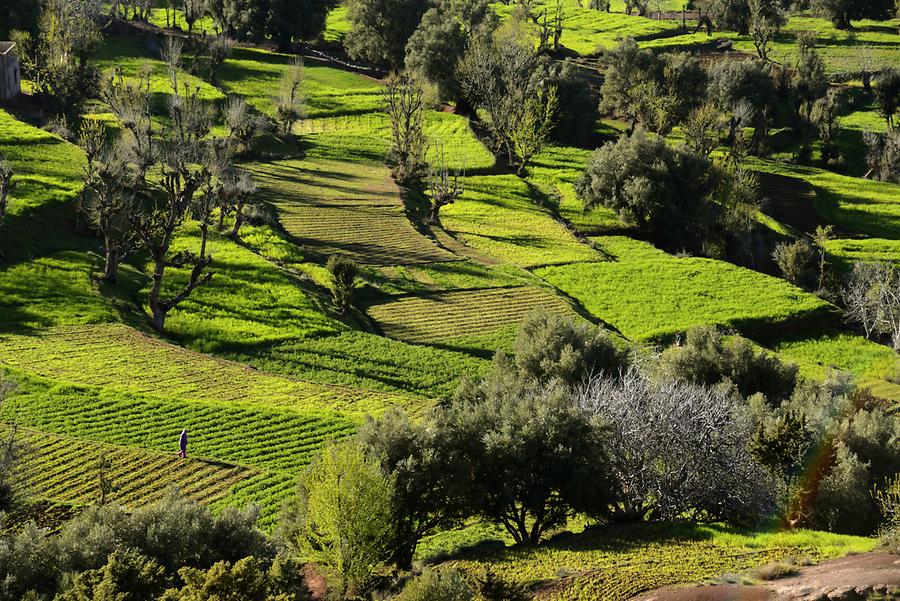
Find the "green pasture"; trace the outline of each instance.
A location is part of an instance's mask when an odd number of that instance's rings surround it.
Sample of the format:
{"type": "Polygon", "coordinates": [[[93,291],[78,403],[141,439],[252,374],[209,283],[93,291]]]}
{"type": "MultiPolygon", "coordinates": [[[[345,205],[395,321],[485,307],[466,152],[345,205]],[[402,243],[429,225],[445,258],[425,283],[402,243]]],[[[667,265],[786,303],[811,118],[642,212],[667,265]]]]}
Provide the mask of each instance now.
{"type": "Polygon", "coordinates": [[[595,240],[616,260],[600,263],[584,263],[543,268],[534,272],[580,302],[585,309],[632,340],[664,338],[699,325],[732,327],[742,331],[773,328],[798,320],[820,317],[833,310],[829,304],[779,279],[723,262],[704,258],[677,258],[652,248],[648,244],[621,237],[600,237],[595,240]]]}
{"type": "Polygon", "coordinates": [[[892,375],[896,372],[898,356],[891,348],[866,339],[863,336],[846,332],[832,332],[808,332],[802,335],[776,339],[766,342],[767,346],[789,360],[798,364],[802,374],[815,379],[823,379],[830,371],[837,370],[851,373],[861,381],[879,380],[892,375]]]}

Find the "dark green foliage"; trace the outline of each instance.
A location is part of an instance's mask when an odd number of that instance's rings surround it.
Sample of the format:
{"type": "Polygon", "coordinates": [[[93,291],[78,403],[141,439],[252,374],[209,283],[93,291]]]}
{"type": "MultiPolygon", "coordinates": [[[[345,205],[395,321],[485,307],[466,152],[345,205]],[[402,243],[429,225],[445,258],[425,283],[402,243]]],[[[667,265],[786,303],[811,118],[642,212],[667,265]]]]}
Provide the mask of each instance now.
{"type": "Polygon", "coordinates": [[[757,426],[750,444],[750,453],[773,474],[786,478],[796,476],[795,472],[808,448],[811,438],[811,432],[807,429],[803,418],[792,412],[781,412],[774,415],[766,416],[758,420],[757,426]]]}
{"type": "Polygon", "coordinates": [[[399,408],[388,412],[378,420],[370,420],[359,430],[358,439],[367,452],[380,460],[384,473],[394,477],[395,539],[392,544],[394,563],[404,569],[409,569],[417,546],[422,537],[437,530],[454,526],[461,516],[460,505],[446,460],[444,444],[439,431],[425,423],[411,421],[399,408]]]}
{"type": "Polygon", "coordinates": [[[325,21],[328,11],[337,4],[331,0],[212,0],[208,10],[227,35],[241,41],[261,42],[268,39],[274,41],[281,49],[287,49],[293,41],[314,39],[320,35],[325,27],[325,21]]]}
{"type": "Polygon", "coordinates": [[[396,601],[471,601],[475,598],[474,592],[464,576],[458,570],[451,569],[428,569],[419,576],[409,581],[400,594],[396,597],[396,601]]]}
{"type": "Polygon", "coordinates": [[[795,285],[809,290],[817,287],[817,270],[818,252],[812,243],[804,237],[792,242],[782,242],[776,246],[772,256],[785,278],[795,285]]]}
{"type": "Polygon", "coordinates": [[[232,564],[225,561],[218,562],[207,570],[184,568],[178,572],[185,585],[179,589],[170,589],[161,597],[161,601],[299,601],[310,598],[301,576],[301,565],[280,555],[267,571],[264,563],[254,557],[246,557],[232,564]]]}
{"type": "Polygon", "coordinates": [[[683,345],[671,347],[664,355],[664,364],[676,378],[712,387],[728,379],[744,398],[761,392],[771,403],[779,403],[790,396],[796,384],[798,369],[796,365],[783,363],[778,357],[764,350],[758,349],[749,341],[743,338],[726,336],[714,328],[700,327],[688,331],[683,345]]]}
{"type": "Polygon", "coordinates": [[[485,575],[477,580],[478,591],[485,601],[527,601],[530,597],[525,586],[517,582],[511,582],[499,576],[493,571],[489,569],[485,575]]]}
{"type": "Polygon", "coordinates": [[[457,64],[474,38],[491,34],[497,25],[497,18],[486,0],[443,0],[425,13],[420,24],[407,43],[405,63],[407,69],[434,85],[441,99],[454,100],[459,99],[460,91],[456,75],[457,64]]]}
{"type": "Polygon", "coordinates": [[[522,324],[513,347],[513,361],[520,379],[526,383],[542,384],[556,382],[566,385],[577,385],[589,376],[616,375],[628,365],[627,354],[619,349],[608,332],[584,322],[577,322],[570,317],[544,313],[534,313],[522,324]]]}
{"type": "Polygon", "coordinates": [[[516,542],[537,544],[545,533],[566,523],[569,516],[576,512],[601,514],[612,500],[614,486],[606,453],[604,428],[575,406],[570,395],[557,386],[510,392],[473,401],[459,400],[439,415],[437,427],[451,454],[449,465],[455,466],[454,476],[465,492],[463,496],[471,513],[502,525],[516,542]]]}
{"type": "Polygon", "coordinates": [[[749,34],[750,20],[750,8],[747,0],[708,0],[700,4],[705,5],[706,12],[719,29],[723,29],[735,31],[743,35],[749,34]]]}
{"type": "Polygon", "coordinates": [[[399,71],[403,68],[407,44],[413,34],[419,26],[425,13],[430,8],[428,0],[350,0],[347,4],[347,15],[352,27],[344,39],[344,45],[349,55],[355,59],[360,59],[392,71],[399,71]]]}
{"type": "Polygon", "coordinates": [[[24,31],[33,34],[37,33],[39,15],[44,4],[43,0],[5,0],[0,7],[0,39],[9,39],[11,31],[24,31]]]}
{"type": "Polygon", "coordinates": [[[879,111],[888,124],[889,128],[893,128],[895,116],[900,110],[900,69],[894,68],[885,69],[875,80],[875,94],[879,109],[879,111]]]}
{"type": "Polygon", "coordinates": [[[760,148],[767,134],[771,118],[777,103],[777,93],[774,80],[764,64],[760,62],[739,60],[724,60],[715,62],[710,70],[708,97],[722,111],[730,116],[728,143],[735,143],[740,128],[750,126],[754,127],[754,146],[760,148]]]}
{"type": "Polygon", "coordinates": [[[101,568],[80,573],[76,576],[68,589],[56,597],[56,601],[99,601],[107,599],[127,599],[131,601],[155,601],[162,592],[166,582],[164,569],[156,562],[142,555],[134,549],[127,548],[123,550],[116,550],[110,555],[106,564],[101,568]]]}
{"type": "Polygon", "coordinates": [[[582,175],[575,183],[575,191],[586,209],[602,205],[616,210],[623,219],[643,229],[665,247],[675,251],[686,250],[713,255],[721,255],[730,238],[746,240],[748,233],[741,230],[749,223],[740,217],[744,212],[754,210],[755,196],[753,183],[742,170],[729,171],[683,149],[669,147],[664,139],[639,129],[629,136],[625,136],[594,151],[582,175]]]}
{"type": "Polygon", "coordinates": [[[867,19],[882,20],[889,19],[895,9],[894,0],[811,0],[811,6],[815,13],[831,20],[837,29],[850,29],[852,20],[867,19]]]}
{"type": "Polygon", "coordinates": [[[608,56],[609,63],[601,91],[601,110],[622,116],[631,122],[633,126],[640,123],[650,130],[664,133],[685,119],[703,100],[702,95],[696,92],[706,87],[707,75],[697,60],[687,54],[666,54],[659,56],[648,50],[640,50],[633,38],[625,38],[608,56]]]}
{"type": "Polygon", "coordinates": [[[598,116],[598,98],[587,79],[577,65],[567,61],[563,63],[555,62],[549,66],[548,84],[556,87],[558,99],[556,120],[552,133],[554,139],[561,142],[580,142],[592,135],[598,116]]]}
{"type": "Polygon", "coordinates": [[[342,256],[334,255],[329,258],[327,264],[327,268],[331,276],[332,282],[332,294],[335,307],[340,313],[345,313],[352,304],[355,291],[355,285],[358,268],[356,264],[353,260],[342,256]]]}

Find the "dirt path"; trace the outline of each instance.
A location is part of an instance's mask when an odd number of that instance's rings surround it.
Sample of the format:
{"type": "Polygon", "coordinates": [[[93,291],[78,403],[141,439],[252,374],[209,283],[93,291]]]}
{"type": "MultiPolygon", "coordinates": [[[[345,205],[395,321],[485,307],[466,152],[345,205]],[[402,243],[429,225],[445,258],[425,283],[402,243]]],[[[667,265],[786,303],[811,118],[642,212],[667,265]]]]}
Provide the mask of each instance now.
{"type": "Polygon", "coordinates": [[[862,601],[874,596],[885,599],[900,599],[900,556],[884,553],[871,553],[850,556],[810,567],[802,568],[797,575],[752,586],[720,585],[660,589],[637,597],[632,601],[862,601]]]}

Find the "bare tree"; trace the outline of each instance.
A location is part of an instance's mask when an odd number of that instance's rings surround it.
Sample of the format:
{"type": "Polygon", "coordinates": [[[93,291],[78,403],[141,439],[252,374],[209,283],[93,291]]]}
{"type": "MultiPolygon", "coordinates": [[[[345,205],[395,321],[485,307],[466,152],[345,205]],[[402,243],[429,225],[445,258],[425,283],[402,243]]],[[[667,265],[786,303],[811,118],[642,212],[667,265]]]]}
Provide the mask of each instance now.
{"type": "Polygon", "coordinates": [[[136,81],[126,80],[123,71],[119,69],[109,78],[101,88],[101,97],[116,116],[120,124],[130,135],[127,148],[128,157],[135,167],[139,181],[145,181],[147,173],[157,159],[155,132],[151,109],[150,77],[152,72],[149,67],[141,70],[136,81]]]}
{"type": "Polygon", "coordinates": [[[779,32],[785,20],[780,8],[775,0],[749,0],[749,19],[750,33],[759,58],[765,61],[768,59],[769,46],[779,32]]]}
{"type": "Polygon", "coordinates": [[[232,228],[228,235],[231,239],[238,239],[240,230],[245,220],[245,209],[253,195],[257,192],[258,188],[249,172],[241,170],[231,175],[226,181],[221,193],[223,198],[223,203],[226,203],[234,214],[234,220],[232,228]]]}
{"type": "Polygon", "coordinates": [[[848,320],[861,325],[867,337],[876,334],[890,335],[894,350],[900,350],[900,270],[892,264],[881,262],[856,262],[853,267],[849,280],[841,295],[845,305],[845,315],[848,320]]]}
{"type": "Polygon", "coordinates": [[[685,518],[721,520],[740,523],[759,519],[771,506],[773,485],[765,469],[752,458],[747,447],[754,427],[747,406],[738,396],[720,388],[712,388],[666,379],[656,381],[632,368],[617,378],[595,378],[581,389],[579,405],[608,424],[611,456],[620,485],[621,506],[616,509],[623,518],[680,519],[685,518]]]}
{"type": "Polygon", "coordinates": [[[16,189],[16,182],[12,180],[15,175],[15,171],[13,165],[4,156],[0,155],[0,223],[5,217],[7,212],[9,195],[16,189]]]}
{"type": "Polygon", "coordinates": [[[391,79],[387,84],[383,93],[385,109],[390,120],[392,140],[391,159],[395,166],[395,175],[400,182],[409,182],[418,179],[427,165],[425,157],[428,145],[424,131],[425,119],[425,107],[423,90],[412,78],[404,74],[391,79]]]}
{"type": "Polygon", "coordinates": [[[276,113],[275,118],[280,133],[286,136],[291,134],[294,124],[303,116],[304,104],[304,97],[302,87],[304,75],[302,59],[292,59],[282,76],[279,93],[275,100],[276,113]]]}
{"type": "Polygon", "coordinates": [[[232,96],[227,100],[224,110],[225,123],[229,130],[229,135],[233,143],[237,147],[239,152],[251,153],[254,139],[266,126],[267,122],[265,117],[253,111],[249,105],[239,96],[232,96]]]}
{"type": "MultiPolygon", "coordinates": [[[[210,147],[203,142],[211,127],[211,108],[199,98],[199,89],[185,86],[183,95],[176,90],[169,102],[170,125],[163,133],[161,143],[160,180],[163,196],[153,195],[148,199],[148,205],[135,221],[137,233],[142,245],[149,253],[154,266],[148,300],[154,329],[163,331],[167,314],[190,295],[196,288],[205,284],[212,278],[213,272],[207,270],[213,260],[206,252],[206,238],[201,239],[200,255],[184,250],[170,256],[170,251],[175,232],[184,220],[188,211],[194,204],[194,195],[204,187],[213,174],[210,147]],[[170,297],[162,297],[165,274],[168,267],[190,268],[188,281],[179,292],[170,297]]],[[[173,86],[177,78],[173,75],[173,86]]]]}
{"type": "Polygon", "coordinates": [[[85,120],[80,133],[80,143],[87,156],[84,172],[85,193],[83,197],[82,210],[90,223],[103,238],[105,258],[103,281],[116,283],[119,263],[134,241],[133,219],[137,210],[135,180],[127,162],[128,154],[120,141],[111,144],[106,141],[106,127],[97,120],[85,120]]]}
{"type": "Polygon", "coordinates": [[[447,165],[443,146],[439,146],[437,162],[430,165],[429,184],[431,195],[431,208],[428,221],[437,226],[440,222],[439,213],[442,207],[452,204],[463,194],[465,186],[462,178],[465,176],[464,170],[457,169],[451,170],[447,165]]]}

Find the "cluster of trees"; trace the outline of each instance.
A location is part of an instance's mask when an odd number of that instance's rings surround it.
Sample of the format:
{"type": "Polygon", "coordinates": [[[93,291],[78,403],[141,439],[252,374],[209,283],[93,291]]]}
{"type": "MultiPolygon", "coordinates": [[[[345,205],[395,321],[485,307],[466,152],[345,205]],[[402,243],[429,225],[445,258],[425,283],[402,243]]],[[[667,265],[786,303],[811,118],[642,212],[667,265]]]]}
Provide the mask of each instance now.
{"type": "Polygon", "coordinates": [[[198,89],[179,83],[181,43],[169,38],[163,54],[170,68],[172,94],[168,101],[165,125],[158,127],[153,111],[149,74],[145,72],[135,81],[128,81],[119,72],[104,82],[102,96],[123,126],[123,134],[111,133],[101,122],[86,120],[81,127],[80,141],[87,157],[80,209],[86,223],[104,239],[105,265],[104,280],[115,283],[120,262],[126,254],[137,247],[148,254],[153,267],[148,302],[154,327],[162,332],[167,314],[212,277],[212,258],[207,248],[211,228],[225,229],[226,216],[234,216],[228,236],[237,238],[256,187],[249,173],[234,166],[234,155],[251,150],[254,138],[265,122],[239,99],[228,100],[225,120],[231,135],[224,138],[209,138],[215,108],[201,99],[198,89]],[[176,230],[191,215],[198,223],[201,236],[197,250],[172,249],[176,230]],[[188,270],[187,282],[173,283],[170,268],[188,270]]]}
{"type": "MultiPolygon", "coordinates": [[[[785,364],[747,341],[705,328],[689,332],[684,342],[668,349],[657,363],[637,362],[605,331],[563,318],[538,314],[525,322],[511,354],[498,353],[486,378],[464,383],[453,400],[422,420],[412,420],[398,409],[367,423],[353,439],[328,447],[300,479],[297,497],[283,515],[282,537],[301,553],[314,555],[332,589],[345,596],[369,592],[389,564],[409,569],[419,540],[425,535],[476,517],[501,525],[518,543],[535,545],[577,513],[599,524],[631,520],[707,520],[749,525],[776,513],[789,524],[870,533],[885,518],[877,494],[888,485],[887,477],[900,469],[900,420],[840,377],[821,384],[799,380],[796,366],[785,364]]],[[[421,588],[442,590],[438,576],[426,575],[408,594],[421,588]]]]}
{"type": "Polygon", "coordinates": [[[695,0],[694,4],[720,29],[736,31],[744,35],[753,35],[756,39],[758,27],[780,27],[784,22],[786,14],[791,10],[811,8],[817,14],[832,21],[837,29],[851,29],[851,21],[864,19],[881,20],[889,20],[898,9],[895,0],[727,0],[695,0]]]}
{"type": "Polygon", "coordinates": [[[155,504],[130,512],[114,505],[101,505],[88,508],[53,535],[31,524],[16,534],[6,534],[0,541],[0,600],[95,601],[99,599],[129,599],[135,601],[213,601],[219,599],[238,599],[250,601],[304,601],[310,598],[297,560],[279,551],[277,545],[256,527],[256,510],[238,511],[228,507],[214,516],[207,507],[190,501],[174,491],[155,504]]]}

